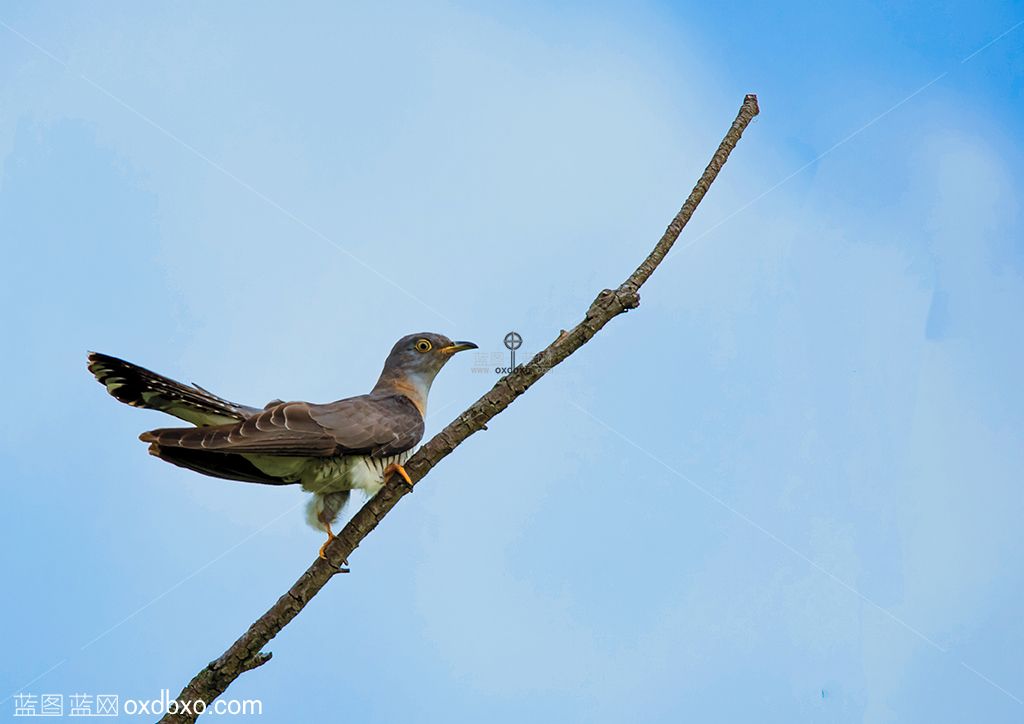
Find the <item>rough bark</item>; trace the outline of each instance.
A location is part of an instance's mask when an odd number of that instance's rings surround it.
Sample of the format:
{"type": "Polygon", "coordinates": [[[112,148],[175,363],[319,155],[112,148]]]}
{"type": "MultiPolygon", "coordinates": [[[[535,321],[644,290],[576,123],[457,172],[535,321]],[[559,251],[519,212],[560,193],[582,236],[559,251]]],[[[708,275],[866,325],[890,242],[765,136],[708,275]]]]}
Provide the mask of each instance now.
{"type": "MultiPolygon", "coordinates": [[[[497,382],[491,389],[424,445],[404,466],[414,485],[471,435],[486,428],[486,423],[506,408],[546,373],[586,343],[613,318],[639,305],[639,289],[666,256],[740,139],[743,132],[758,111],[757,96],[747,94],[734,121],[687,199],[649,255],[618,288],[602,290],[591,304],[582,320],[568,332],[563,330],[553,342],[530,361],[497,382]]],[[[381,491],[363,506],[326,550],[327,562],[318,558],[301,576],[288,591],[218,658],[207,665],[184,688],[176,700],[191,703],[201,700],[208,705],[225,691],[230,684],[243,673],[265,664],[272,656],[260,650],[284,627],[289,623],[338,571],[335,567],[346,559],[399,501],[414,488],[393,474],[381,491]]],[[[194,711],[188,714],[166,714],[161,722],[192,722],[196,717],[194,711]]]]}

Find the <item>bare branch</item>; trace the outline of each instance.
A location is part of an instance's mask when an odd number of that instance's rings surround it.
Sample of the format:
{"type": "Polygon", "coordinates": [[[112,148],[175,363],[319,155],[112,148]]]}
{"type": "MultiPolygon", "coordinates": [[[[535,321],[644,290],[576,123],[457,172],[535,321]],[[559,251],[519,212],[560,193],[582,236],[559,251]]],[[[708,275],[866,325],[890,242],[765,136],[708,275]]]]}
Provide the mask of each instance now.
{"type": "MultiPolygon", "coordinates": [[[[639,289],[666,256],[759,109],[756,96],[747,94],[738,114],[699,180],[651,253],[617,289],[600,292],[587,311],[583,320],[567,332],[563,329],[557,338],[529,362],[497,382],[494,387],[418,450],[404,466],[414,485],[467,438],[481,429],[545,374],[587,342],[614,317],[639,305],[639,289]]],[[[201,670],[182,691],[177,700],[190,703],[201,700],[207,705],[223,693],[238,676],[267,662],[271,656],[260,651],[283,627],[289,623],[338,571],[333,567],[349,557],[359,544],[412,488],[393,474],[381,491],[364,505],[326,549],[328,561],[317,559],[282,597],[219,657],[201,670]]],[[[188,714],[167,714],[161,722],[194,722],[195,713],[188,714]]]]}

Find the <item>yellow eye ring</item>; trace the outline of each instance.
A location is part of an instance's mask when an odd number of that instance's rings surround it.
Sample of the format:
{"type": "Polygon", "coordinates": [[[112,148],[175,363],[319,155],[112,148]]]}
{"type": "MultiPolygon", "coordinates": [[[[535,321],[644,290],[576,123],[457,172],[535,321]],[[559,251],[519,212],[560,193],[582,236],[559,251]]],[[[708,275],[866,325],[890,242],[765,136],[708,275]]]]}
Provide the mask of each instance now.
{"type": "Polygon", "coordinates": [[[425,339],[419,339],[415,344],[415,349],[420,352],[423,353],[429,352],[432,348],[432,345],[430,341],[425,339]]]}

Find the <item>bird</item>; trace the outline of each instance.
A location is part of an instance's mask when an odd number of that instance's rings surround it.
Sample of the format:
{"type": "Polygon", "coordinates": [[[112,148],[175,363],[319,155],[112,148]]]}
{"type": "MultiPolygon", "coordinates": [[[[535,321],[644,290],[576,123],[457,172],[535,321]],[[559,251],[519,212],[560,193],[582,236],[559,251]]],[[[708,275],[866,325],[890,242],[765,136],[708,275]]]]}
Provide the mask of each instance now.
{"type": "Polygon", "coordinates": [[[113,356],[95,352],[88,353],[88,369],[113,397],[129,406],[158,410],[190,423],[192,427],[159,428],[142,433],[138,439],[149,444],[149,453],[167,462],[216,478],[272,485],[298,485],[313,495],[307,506],[307,523],[328,535],[318,554],[325,559],[325,549],[336,536],[332,528],[354,489],[363,490],[369,498],[378,492],[393,473],[412,484],[404,465],[422,439],[429,390],[436,375],[456,352],[478,348],[473,342],[454,341],[438,333],[419,333],[402,336],[389,352],[377,382],[369,393],[322,404],[294,401],[273,400],[261,408],[238,404],[217,396],[197,384],[184,384],[113,356]]]}

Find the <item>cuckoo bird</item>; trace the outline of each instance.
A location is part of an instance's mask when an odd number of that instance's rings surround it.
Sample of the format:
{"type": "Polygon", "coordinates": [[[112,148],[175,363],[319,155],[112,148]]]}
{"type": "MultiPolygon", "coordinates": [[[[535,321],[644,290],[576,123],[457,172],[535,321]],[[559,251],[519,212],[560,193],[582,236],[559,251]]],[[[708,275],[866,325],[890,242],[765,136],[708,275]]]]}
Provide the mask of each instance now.
{"type": "Polygon", "coordinates": [[[186,385],[117,358],[98,353],[88,354],[88,368],[113,397],[131,406],[159,410],[190,423],[195,427],[154,429],[139,436],[149,444],[149,453],[163,460],[216,478],[275,485],[298,484],[313,495],[307,510],[308,523],[328,534],[319,556],[334,537],[332,528],[353,489],[363,490],[371,498],[393,473],[412,483],[403,466],[423,436],[428,392],[436,375],[454,353],[478,347],[470,342],[454,341],[434,332],[406,335],[395,344],[371,393],[324,404],[273,400],[262,409],[229,402],[196,385],[186,385]]]}

